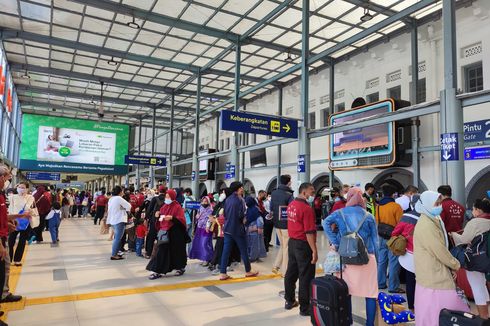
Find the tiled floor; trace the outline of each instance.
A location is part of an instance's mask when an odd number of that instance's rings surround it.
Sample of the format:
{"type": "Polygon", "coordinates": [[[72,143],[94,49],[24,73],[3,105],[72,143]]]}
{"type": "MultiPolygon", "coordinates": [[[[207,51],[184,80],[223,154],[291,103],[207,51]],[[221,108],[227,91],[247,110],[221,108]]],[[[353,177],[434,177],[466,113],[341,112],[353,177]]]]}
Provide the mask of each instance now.
{"type": "MultiPolygon", "coordinates": [[[[90,220],[78,219],[70,219],[62,223],[60,234],[60,246],[52,248],[49,244],[31,245],[28,250],[17,288],[15,292],[27,297],[28,303],[23,310],[9,312],[7,321],[10,325],[21,326],[35,325],[64,326],[128,325],[133,326],[137,324],[154,325],[274,325],[308,325],[310,319],[298,316],[298,310],[286,311],[283,307],[284,301],[278,294],[283,288],[282,279],[251,280],[241,283],[224,284],[217,282],[210,287],[195,285],[191,288],[176,290],[158,291],[150,287],[158,285],[194,282],[202,280],[216,280],[218,277],[212,275],[196,261],[190,261],[185,275],[181,277],[168,277],[153,281],[146,279],[149,274],[145,269],[147,261],[130,253],[125,261],[109,261],[109,255],[111,242],[107,241],[107,235],[99,235],[99,229],[90,220]],[[29,299],[89,293],[94,293],[97,298],[88,300],[62,299],[66,302],[31,305],[29,299]],[[140,289],[150,293],[117,295],[113,292],[106,292],[120,289],[140,289]]],[[[271,274],[271,261],[275,256],[276,249],[273,249],[265,261],[253,266],[263,275],[271,274]]],[[[365,317],[363,300],[355,299],[353,303],[356,315],[365,317]]],[[[326,239],[321,234],[319,239],[320,257],[325,257],[326,239]]],[[[240,265],[231,275],[237,277],[243,276],[243,269],[240,265]]]]}

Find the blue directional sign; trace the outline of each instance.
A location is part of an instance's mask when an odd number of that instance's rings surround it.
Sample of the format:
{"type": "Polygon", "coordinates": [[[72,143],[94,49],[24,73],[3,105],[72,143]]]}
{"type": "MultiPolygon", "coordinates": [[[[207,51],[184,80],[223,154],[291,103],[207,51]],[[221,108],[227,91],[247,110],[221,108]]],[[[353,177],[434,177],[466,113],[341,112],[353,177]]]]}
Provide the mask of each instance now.
{"type": "Polygon", "coordinates": [[[305,164],[305,155],[298,155],[298,159],[297,172],[300,173],[304,173],[306,169],[305,164]]]}
{"type": "Polygon", "coordinates": [[[224,130],[249,133],[291,138],[298,138],[298,123],[296,120],[283,118],[282,117],[253,114],[227,110],[223,110],[221,113],[221,129],[224,130]]]}
{"type": "Polygon", "coordinates": [[[170,176],[168,173],[166,176],[166,182],[169,182],[170,180],[170,176]]]}
{"type": "Polygon", "coordinates": [[[61,179],[61,174],[59,173],[39,172],[27,172],[26,174],[26,178],[29,180],[37,180],[56,181],[60,181],[61,179]]]}
{"type": "Polygon", "coordinates": [[[140,165],[161,166],[166,166],[166,158],[162,157],[147,156],[135,155],[125,155],[125,163],[128,164],[140,165]]]}
{"type": "Polygon", "coordinates": [[[490,147],[486,146],[488,147],[473,148],[469,149],[465,149],[465,160],[475,160],[486,159],[490,159],[490,147]]]}
{"type": "Polygon", "coordinates": [[[225,166],[226,173],[225,176],[225,180],[232,179],[234,179],[236,175],[235,165],[232,165],[231,162],[227,162],[225,166]]]}
{"type": "Polygon", "coordinates": [[[458,134],[456,133],[443,133],[445,134],[441,134],[441,161],[455,161],[459,160],[458,143],[458,134]]]}
{"type": "Polygon", "coordinates": [[[200,202],[198,201],[189,201],[184,203],[184,208],[187,209],[195,210],[199,210],[200,206],[200,202]]]}
{"type": "Polygon", "coordinates": [[[485,143],[490,144],[490,119],[485,120],[473,121],[464,123],[464,139],[465,143],[481,143],[481,144],[485,143]]]}
{"type": "Polygon", "coordinates": [[[192,171],[191,176],[191,181],[195,181],[196,177],[196,172],[194,171],[192,171]]]}

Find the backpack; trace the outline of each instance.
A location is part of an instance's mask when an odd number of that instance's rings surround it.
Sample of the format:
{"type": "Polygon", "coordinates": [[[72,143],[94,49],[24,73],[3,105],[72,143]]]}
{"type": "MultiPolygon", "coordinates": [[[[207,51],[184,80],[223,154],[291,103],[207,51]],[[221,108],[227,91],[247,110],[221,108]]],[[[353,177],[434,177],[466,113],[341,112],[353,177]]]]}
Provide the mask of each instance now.
{"type": "Polygon", "coordinates": [[[341,238],[338,252],[342,258],[342,262],[348,265],[364,265],[369,262],[369,258],[368,253],[363,240],[358,234],[359,230],[367,218],[369,213],[365,212],[364,216],[360,223],[354,232],[351,232],[345,220],[342,210],[338,210],[346,226],[348,233],[341,238]]]}
{"type": "Polygon", "coordinates": [[[490,231],[484,233],[476,236],[472,241],[466,248],[465,252],[466,260],[466,269],[469,271],[476,271],[484,273],[490,272],[490,260],[488,254],[488,250],[490,231]]]}

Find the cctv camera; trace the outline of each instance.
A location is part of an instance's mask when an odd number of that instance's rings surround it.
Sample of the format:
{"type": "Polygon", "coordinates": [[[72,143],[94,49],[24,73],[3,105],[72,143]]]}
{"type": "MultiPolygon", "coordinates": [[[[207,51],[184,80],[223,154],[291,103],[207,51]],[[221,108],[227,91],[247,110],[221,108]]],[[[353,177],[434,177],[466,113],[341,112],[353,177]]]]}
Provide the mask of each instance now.
{"type": "Polygon", "coordinates": [[[104,113],[98,113],[98,117],[101,118],[105,117],[104,116],[104,113]]]}

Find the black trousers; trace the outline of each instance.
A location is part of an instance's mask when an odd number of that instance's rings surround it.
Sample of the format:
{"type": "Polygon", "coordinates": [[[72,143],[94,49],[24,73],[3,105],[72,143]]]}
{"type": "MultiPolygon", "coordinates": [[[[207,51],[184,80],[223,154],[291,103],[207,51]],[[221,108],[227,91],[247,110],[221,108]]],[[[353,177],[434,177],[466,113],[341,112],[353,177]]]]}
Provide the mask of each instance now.
{"type": "Polygon", "coordinates": [[[155,219],[153,218],[149,218],[148,221],[148,233],[146,237],[145,250],[146,255],[148,256],[152,255],[154,244],[155,241],[157,237],[157,233],[155,225],[155,219]]]}
{"type": "Polygon", "coordinates": [[[21,262],[23,254],[24,254],[25,246],[30,234],[31,234],[32,230],[30,226],[25,230],[21,231],[14,231],[10,233],[8,239],[9,251],[9,255],[11,258],[13,262],[21,262]],[[19,239],[15,251],[15,255],[14,252],[14,248],[17,238],[18,234],[19,235],[19,239]]]}
{"type": "Polygon", "coordinates": [[[271,220],[264,220],[264,228],[263,232],[264,240],[265,247],[267,252],[269,251],[269,245],[271,241],[272,237],[273,229],[273,221],[271,220]]]}
{"type": "MultiPolygon", "coordinates": [[[[6,259],[2,259],[4,260],[0,260],[0,283],[2,286],[2,292],[3,290],[3,286],[5,285],[6,279],[6,259]]],[[[7,239],[5,238],[1,238],[2,243],[5,248],[7,244],[7,239]]]]}
{"type": "Polygon", "coordinates": [[[288,302],[295,302],[295,296],[296,282],[299,278],[299,297],[300,311],[305,313],[309,312],[310,306],[310,284],[315,276],[315,264],[311,264],[312,256],[312,252],[309,244],[305,241],[290,238],[288,245],[288,257],[289,259],[286,274],[284,279],[285,295],[285,300],[288,302]]]}
{"type": "Polygon", "coordinates": [[[40,214],[40,222],[38,226],[34,229],[34,232],[36,237],[36,241],[43,241],[43,231],[45,230],[46,224],[46,216],[49,214],[40,214]]]}
{"type": "Polygon", "coordinates": [[[94,220],[94,225],[100,224],[100,222],[102,219],[104,215],[106,206],[97,206],[96,211],[95,217],[94,220]]]}
{"type": "Polygon", "coordinates": [[[73,205],[72,207],[71,205],[71,216],[73,217],[77,215],[77,211],[78,207],[77,205],[73,205]]]}
{"type": "Polygon", "coordinates": [[[415,274],[407,270],[405,270],[406,284],[406,292],[407,298],[408,308],[413,310],[414,308],[414,303],[416,284],[416,278],[415,274]]]}

